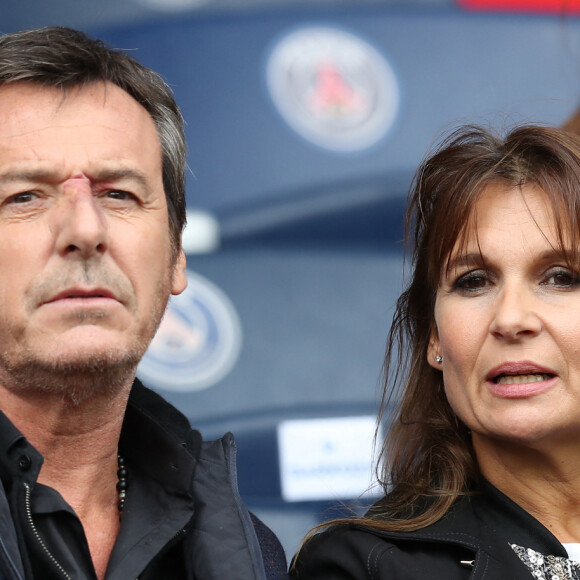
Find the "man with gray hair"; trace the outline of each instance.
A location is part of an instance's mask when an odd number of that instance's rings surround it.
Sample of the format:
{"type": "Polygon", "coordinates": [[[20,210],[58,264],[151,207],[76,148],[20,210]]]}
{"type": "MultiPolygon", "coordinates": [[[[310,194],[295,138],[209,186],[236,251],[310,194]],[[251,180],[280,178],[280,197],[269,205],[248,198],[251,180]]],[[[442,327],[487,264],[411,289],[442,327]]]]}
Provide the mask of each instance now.
{"type": "Polygon", "coordinates": [[[285,578],[285,560],[275,536],[243,506],[236,488],[234,445],[232,437],[205,443],[183,415],[135,379],[137,367],[162,318],[170,294],[179,294],[186,287],[185,260],[180,238],[185,221],[185,141],[182,118],[169,88],[161,77],[125,54],[72,29],[53,27],[0,37],[0,367],[0,579],[96,579],[117,580],[248,579],[285,578]]]}

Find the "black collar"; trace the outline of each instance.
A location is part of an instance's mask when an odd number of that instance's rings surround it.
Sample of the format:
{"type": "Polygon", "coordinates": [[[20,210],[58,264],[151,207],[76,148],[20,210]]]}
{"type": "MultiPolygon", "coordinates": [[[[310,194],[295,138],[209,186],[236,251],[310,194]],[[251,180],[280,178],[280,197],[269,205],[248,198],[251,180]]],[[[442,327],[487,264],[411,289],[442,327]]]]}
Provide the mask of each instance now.
{"type": "Polygon", "coordinates": [[[202,437],[198,431],[193,431],[186,417],[161,397],[135,380],[129,399],[120,439],[120,452],[129,464],[139,466],[147,476],[166,486],[174,487],[189,492],[197,458],[201,450],[202,437]]]}
{"type": "MultiPolygon", "coordinates": [[[[137,466],[151,479],[182,492],[189,494],[197,458],[201,449],[201,435],[196,431],[192,431],[187,418],[157,394],[143,386],[139,381],[135,379],[130,395],[121,434],[119,446],[121,455],[132,465],[137,466]]],[[[4,413],[0,411],[0,475],[5,487],[9,487],[15,478],[24,478],[31,483],[35,483],[43,461],[42,456],[25,438],[4,413]]]]}

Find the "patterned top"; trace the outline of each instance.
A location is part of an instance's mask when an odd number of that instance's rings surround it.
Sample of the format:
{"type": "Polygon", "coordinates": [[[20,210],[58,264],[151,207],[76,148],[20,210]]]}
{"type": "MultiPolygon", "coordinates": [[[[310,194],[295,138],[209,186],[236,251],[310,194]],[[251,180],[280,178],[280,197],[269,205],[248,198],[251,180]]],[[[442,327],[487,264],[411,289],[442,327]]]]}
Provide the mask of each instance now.
{"type": "Polygon", "coordinates": [[[525,548],[516,544],[509,543],[511,547],[522,561],[526,564],[535,579],[540,580],[580,580],[580,562],[567,558],[549,555],[545,555],[530,548],[525,548]]]}

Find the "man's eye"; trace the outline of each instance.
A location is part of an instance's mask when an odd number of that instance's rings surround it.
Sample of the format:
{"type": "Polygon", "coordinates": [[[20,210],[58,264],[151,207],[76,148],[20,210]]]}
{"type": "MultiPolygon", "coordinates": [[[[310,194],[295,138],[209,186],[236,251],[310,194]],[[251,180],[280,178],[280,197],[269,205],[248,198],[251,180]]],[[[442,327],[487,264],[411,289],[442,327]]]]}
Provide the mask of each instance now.
{"type": "Polygon", "coordinates": [[[11,196],[8,201],[9,203],[22,204],[29,203],[37,197],[35,193],[31,192],[23,192],[18,194],[11,196]]]}
{"type": "Polygon", "coordinates": [[[135,199],[134,195],[126,191],[120,190],[112,190],[107,193],[107,197],[114,199],[121,200],[135,199]]]}

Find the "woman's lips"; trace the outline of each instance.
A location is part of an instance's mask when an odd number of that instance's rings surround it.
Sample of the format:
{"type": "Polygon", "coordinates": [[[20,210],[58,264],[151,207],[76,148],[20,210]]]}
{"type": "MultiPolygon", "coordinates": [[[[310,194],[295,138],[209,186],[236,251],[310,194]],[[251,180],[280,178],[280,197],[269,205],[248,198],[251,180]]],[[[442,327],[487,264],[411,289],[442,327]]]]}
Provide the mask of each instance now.
{"type": "Polygon", "coordinates": [[[497,384],[519,384],[539,382],[545,381],[553,376],[549,374],[525,374],[523,375],[501,375],[493,380],[497,384]]]}
{"type": "Polygon", "coordinates": [[[526,398],[543,392],[551,388],[557,380],[557,375],[553,370],[538,364],[527,361],[517,361],[504,363],[493,368],[486,376],[486,381],[489,389],[492,394],[498,397],[505,398],[526,398]]]}

